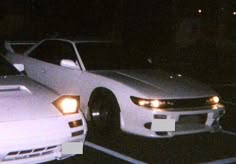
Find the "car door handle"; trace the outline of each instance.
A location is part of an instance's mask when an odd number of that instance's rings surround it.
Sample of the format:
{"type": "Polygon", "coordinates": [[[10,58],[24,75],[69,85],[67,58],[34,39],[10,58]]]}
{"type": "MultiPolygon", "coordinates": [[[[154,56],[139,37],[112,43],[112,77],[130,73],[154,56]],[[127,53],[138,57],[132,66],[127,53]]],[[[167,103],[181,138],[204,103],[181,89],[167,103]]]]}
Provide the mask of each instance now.
{"type": "Polygon", "coordinates": [[[42,73],[46,73],[47,71],[43,68],[41,68],[40,72],[42,73]]]}

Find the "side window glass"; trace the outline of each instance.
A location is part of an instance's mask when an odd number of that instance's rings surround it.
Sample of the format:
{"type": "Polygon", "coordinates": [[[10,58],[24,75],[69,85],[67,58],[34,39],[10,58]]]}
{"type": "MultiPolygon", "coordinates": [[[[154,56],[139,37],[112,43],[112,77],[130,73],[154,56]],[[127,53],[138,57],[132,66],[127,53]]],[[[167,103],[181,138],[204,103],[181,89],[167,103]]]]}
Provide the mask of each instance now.
{"type": "Polygon", "coordinates": [[[51,41],[46,41],[41,44],[32,51],[29,55],[31,57],[45,62],[52,63],[53,59],[52,59],[50,54],[51,54],[53,50],[53,46],[52,45],[53,41],[49,40],[51,41]]]}
{"type": "Polygon", "coordinates": [[[36,59],[43,60],[41,59],[45,58],[46,54],[45,56],[45,52],[47,52],[48,46],[48,42],[46,41],[44,42],[34,49],[28,56],[29,56],[36,59]]]}
{"type": "Polygon", "coordinates": [[[57,47],[58,53],[58,57],[61,59],[59,60],[65,59],[69,59],[74,61],[75,62],[77,61],[77,57],[72,44],[67,42],[62,42],[62,41],[57,44],[58,48],[57,47]]]}
{"type": "Polygon", "coordinates": [[[63,59],[69,59],[75,61],[73,62],[77,62],[77,57],[72,44],[67,42],[56,40],[48,40],[50,41],[45,41],[29,54],[30,57],[47,62],[53,64],[60,65],[60,61],[63,59]]]}

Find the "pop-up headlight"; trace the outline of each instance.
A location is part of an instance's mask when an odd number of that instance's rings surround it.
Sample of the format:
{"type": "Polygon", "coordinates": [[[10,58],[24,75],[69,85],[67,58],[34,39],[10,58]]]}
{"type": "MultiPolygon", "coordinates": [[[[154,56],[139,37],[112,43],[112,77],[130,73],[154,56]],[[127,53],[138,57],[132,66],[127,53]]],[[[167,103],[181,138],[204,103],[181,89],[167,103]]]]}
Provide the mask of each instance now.
{"type": "Polygon", "coordinates": [[[71,114],[78,113],[79,111],[80,101],[80,97],[78,96],[64,95],[60,97],[53,102],[53,103],[60,111],[62,113],[66,115],[67,114],[71,114]]]}

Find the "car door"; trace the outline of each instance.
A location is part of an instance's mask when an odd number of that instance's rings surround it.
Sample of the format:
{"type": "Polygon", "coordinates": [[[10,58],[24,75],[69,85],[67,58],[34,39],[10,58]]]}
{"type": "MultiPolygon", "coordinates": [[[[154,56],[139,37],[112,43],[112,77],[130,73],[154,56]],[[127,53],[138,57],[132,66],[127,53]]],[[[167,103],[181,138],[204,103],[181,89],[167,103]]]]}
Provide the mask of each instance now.
{"type": "Polygon", "coordinates": [[[61,66],[60,63],[62,59],[68,59],[78,63],[77,57],[72,44],[69,42],[58,40],[46,40],[40,45],[28,54],[28,57],[24,58],[25,70],[28,76],[33,79],[53,89],[59,93],[63,94],[67,93],[74,94],[78,93],[78,89],[76,84],[78,84],[79,79],[82,72],[79,63],[75,69],[61,66]]]}

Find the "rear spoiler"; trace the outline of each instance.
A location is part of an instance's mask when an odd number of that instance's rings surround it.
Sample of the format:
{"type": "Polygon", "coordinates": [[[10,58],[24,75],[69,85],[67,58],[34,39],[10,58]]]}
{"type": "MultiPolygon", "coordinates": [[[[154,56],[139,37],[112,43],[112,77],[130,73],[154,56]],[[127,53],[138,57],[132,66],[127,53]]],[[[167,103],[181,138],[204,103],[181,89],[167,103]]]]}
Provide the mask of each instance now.
{"type": "Polygon", "coordinates": [[[37,41],[5,41],[4,44],[5,50],[10,53],[23,53],[37,43],[37,41]],[[19,48],[21,48],[21,52],[17,52],[19,48]]]}

